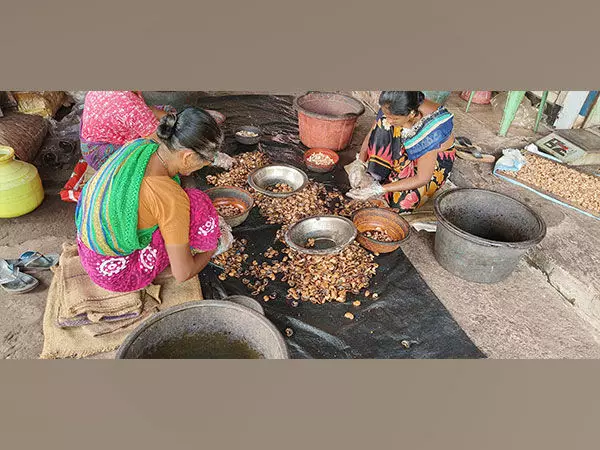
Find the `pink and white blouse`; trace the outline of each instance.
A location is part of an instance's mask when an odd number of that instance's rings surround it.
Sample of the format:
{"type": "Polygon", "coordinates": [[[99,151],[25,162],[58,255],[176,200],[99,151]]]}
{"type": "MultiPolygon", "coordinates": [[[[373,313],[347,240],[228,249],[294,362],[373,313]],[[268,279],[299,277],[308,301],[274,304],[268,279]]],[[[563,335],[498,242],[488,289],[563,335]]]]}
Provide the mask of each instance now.
{"type": "Polygon", "coordinates": [[[138,138],[147,137],[156,131],[159,122],[151,110],[140,96],[131,91],[90,91],[86,95],[82,117],[81,137],[89,142],[106,143],[121,145],[138,138]]]}

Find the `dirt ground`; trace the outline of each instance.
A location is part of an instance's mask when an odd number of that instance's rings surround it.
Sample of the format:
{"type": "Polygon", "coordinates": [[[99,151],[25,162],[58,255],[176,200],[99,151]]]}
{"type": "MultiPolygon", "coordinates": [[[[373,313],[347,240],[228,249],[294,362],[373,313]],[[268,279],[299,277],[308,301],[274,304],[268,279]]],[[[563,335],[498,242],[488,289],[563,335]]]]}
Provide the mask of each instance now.
{"type": "MultiPolygon", "coordinates": [[[[433,255],[433,235],[424,231],[417,233],[403,249],[424,279],[472,340],[491,358],[600,358],[600,225],[597,221],[545,200],[531,193],[496,178],[491,174],[492,166],[458,160],[450,180],[459,187],[477,186],[505,193],[526,203],[543,216],[548,228],[547,237],[520,265],[507,281],[492,286],[466,282],[450,274],[440,267],[433,255]]],[[[40,208],[25,217],[0,221],[0,257],[12,258],[29,249],[59,253],[63,242],[73,240],[75,233],[73,217],[75,206],[61,201],[57,194],[70,175],[70,170],[41,172],[46,192],[46,199],[40,208]]],[[[40,286],[30,294],[13,297],[0,289],[0,358],[38,358],[42,348],[42,319],[51,272],[39,276],[40,286]]],[[[456,134],[468,136],[488,153],[499,154],[504,147],[521,147],[534,139],[533,131],[512,127],[507,138],[496,136],[499,121],[498,113],[474,104],[468,114],[464,113],[465,102],[453,94],[446,105],[455,113],[456,134]]],[[[358,147],[371,125],[373,114],[368,110],[360,120],[353,141],[353,147],[358,147]]]]}

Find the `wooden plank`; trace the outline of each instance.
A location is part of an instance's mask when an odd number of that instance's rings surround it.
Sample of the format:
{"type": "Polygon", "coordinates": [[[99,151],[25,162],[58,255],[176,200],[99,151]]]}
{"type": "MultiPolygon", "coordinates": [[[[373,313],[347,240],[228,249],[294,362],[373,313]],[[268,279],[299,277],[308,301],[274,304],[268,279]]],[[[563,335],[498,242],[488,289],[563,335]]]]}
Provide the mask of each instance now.
{"type": "Polygon", "coordinates": [[[554,126],[557,129],[571,129],[590,91],[569,91],[567,95],[562,109],[559,114],[554,126]]]}

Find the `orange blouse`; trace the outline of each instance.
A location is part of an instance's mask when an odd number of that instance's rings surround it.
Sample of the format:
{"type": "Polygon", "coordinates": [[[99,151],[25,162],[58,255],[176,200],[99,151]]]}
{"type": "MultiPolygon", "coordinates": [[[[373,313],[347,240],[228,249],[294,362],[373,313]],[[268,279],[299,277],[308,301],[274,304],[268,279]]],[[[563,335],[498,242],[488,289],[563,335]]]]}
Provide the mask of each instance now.
{"type": "Polygon", "coordinates": [[[145,176],[142,181],[139,196],[138,229],[146,229],[158,225],[166,245],[182,245],[189,244],[190,210],[190,204],[188,196],[180,185],[167,176],[145,176]]]}

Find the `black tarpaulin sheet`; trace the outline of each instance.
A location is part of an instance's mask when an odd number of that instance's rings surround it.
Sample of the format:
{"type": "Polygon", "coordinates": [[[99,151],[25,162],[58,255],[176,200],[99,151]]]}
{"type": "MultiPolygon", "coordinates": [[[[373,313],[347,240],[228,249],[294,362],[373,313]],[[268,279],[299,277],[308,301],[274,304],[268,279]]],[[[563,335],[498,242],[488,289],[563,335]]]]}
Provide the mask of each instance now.
{"type": "MultiPolygon", "coordinates": [[[[296,308],[286,298],[287,284],[278,281],[272,282],[256,299],[263,305],[266,315],[283,334],[288,327],[293,331],[292,337],[286,337],[292,358],[481,358],[485,356],[472,342],[429,288],[402,251],[376,257],[379,268],[377,274],[372,280],[369,290],[378,294],[377,301],[360,294],[356,296],[349,295],[346,303],[331,303],[320,305],[300,301],[296,308]],[[277,293],[276,299],[264,303],[262,295],[277,293]],[[347,312],[352,312],[355,317],[352,321],[343,316],[347,312]],[[351,304],[355,300],[360,300],[361,304],[358,308],[351,304]]],[[[291,97],[262,95],[232,95],[198,99],[197,106],[217,110],[228,116],[224,125],[226,136],[224,151],[232,155],[256,150],[256,146],[245,146],[235,143],[234,134],[238,127],[245,125],[256,125],[265,133],[261,145],[273,160],[303,167],[302,156],[305,149],[299,142],[297,120],[291,97]]],[[[268,247],[281,248],[282,244],[274,240],[278,225],[267,225],[255,207],[246,222],[233,230],[236,238],[248,240],[246,252],[260,263],[264,260],[261,255],[268,247]]],[[[224,282],[218,279],[219,269],[209,266],[200,276],[205,298],[222,298],[228,295],[240,294],[252,296],[239,279],[227,278],[224,282]]],[[[307,172],[310,178],[330,186],[345,186],[344,169],[338,168],[334,174],[314,174],[307,172]]],[[[216,169],[206,169],[197,174],[194,181],[199,188],[208,187],[204,177],[216,169]]]]}

